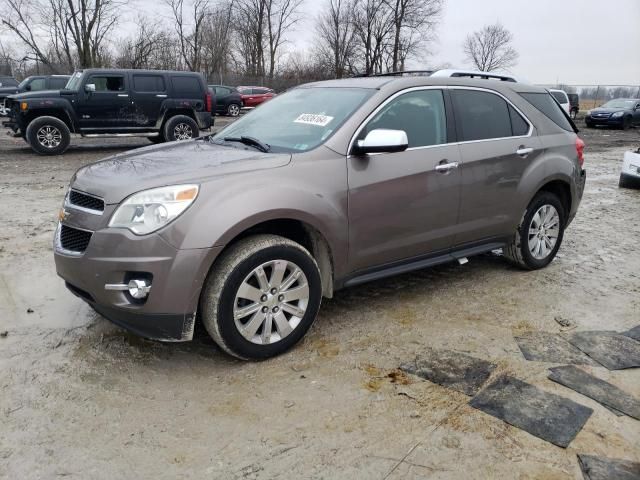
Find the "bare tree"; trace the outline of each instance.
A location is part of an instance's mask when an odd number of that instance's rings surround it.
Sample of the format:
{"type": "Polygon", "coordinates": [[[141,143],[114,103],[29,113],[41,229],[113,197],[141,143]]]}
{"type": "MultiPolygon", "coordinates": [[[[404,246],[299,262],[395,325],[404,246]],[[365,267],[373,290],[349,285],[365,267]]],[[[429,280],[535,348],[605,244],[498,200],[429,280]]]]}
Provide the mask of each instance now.
{"type": "Polygon", "coordinates": [[[505,69],[514,66],[517,62],[519,55],[511,45],[513,38],[512,33],[497,22],[496,24],[484,26],[481,30],[468,35],[463,45],[463,47],[467,60],[474,64],[477,69],[481,71],[491,71],[505,69]]]}
{"type": "Polygon", "coordinates": [[[234,15],[236,47],[237,53],[240,57],[237,62],[247,75],[263,77],[265,73],[265,34],[266,12],[266,0],[237,0],[234,15]]]}
{"type": "Polygon", "coordinates": [[[428,39],[430,31],[438,21],[442,6],[442,0],[384,0],[391,12],[391,17],[393,24],[393,32],[391,60],[391,71],[397,71],[403,69],[406,58],[418,50],[424,41],[428,39]]]}
{"type": "Polygon", "coordinates": [[[175,30],[178,37],[181,53],[184,61],[189,70],[196,71],[200,71],[204,26],[205,21],[209,12],[209,0],[193,0],[187,5],[185,5],[185,0],[164,0],[166,4],[170,7],[175,25],[175,30]]]}
{"type": "Polygon", "coordinates": [[[285,36],[299,20],[299,13],[303,0],[264,0],[266,7],[265,12],[266,16],[269,64],[269,78],[273,79],[280,48],[285,42],[285,36]]]}
{"type": "Polygon", "coordinates": [[[384,57],[388,45],[389,35],[393,28],[393,24],[389,10],[384,0],[361,0],[355,3],[353,22],[354,28],[359,41],[358,47],[364,60],[364,73],[369,74],[382,72],[385,64],[384,57]]]}
{"type": "Polygon", "coordinates": [[[356,38],[353,22],[353,2],[349,0],[329,0],[327,9],[316,19],[317,51],[320,58],[333,72],[335,78],[342,78],[347,72],[347,67],[354,63],[355,42],[356,38]]]}
{"type": "Polygon", "coordinates": [[[231,49],[231,40],[233,21],[233,1],[218,4],[208,16],[203,28],[203,41],[202,46],[203,50],[202,57],[204,71],[209,75],[214,73],[221,74],[226,71],[230,63],[231,49]]]}
{"type": "Polygon", "coordinates": [[[115,58],[115,65],[120,68],[130,68],[134,69],[149,68],[152,66],[154,58],[154,52],[166,34],[162,29],[159,23],[148,20],[145,16],[140,15],[136,21],[137,27],[135,32],[132,36],[121,41],[118,46],[118,52],[115,58]]]}

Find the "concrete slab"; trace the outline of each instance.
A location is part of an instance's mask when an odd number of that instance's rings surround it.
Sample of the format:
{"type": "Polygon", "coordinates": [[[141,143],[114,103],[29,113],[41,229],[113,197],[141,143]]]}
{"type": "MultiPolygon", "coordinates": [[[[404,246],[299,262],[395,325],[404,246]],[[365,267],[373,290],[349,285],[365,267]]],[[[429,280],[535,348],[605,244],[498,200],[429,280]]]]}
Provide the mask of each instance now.
{"type": "Polygon", "coordinates": [[[579,454],[578,459],[583,476],[585,480],[640,480],[640,463],[624,460],[593,456],[589,455],[579,454]]]}
{"type": "Polygon", "coordinates": [[[607,331],[584,331],[570,334],[566,336],[567,340],[573,345],[607,368],[613,370],[640,367],[640,342],[636,341],[629,337],[615,332],[607,331]]]}
{"type": "Polygon", "coordinates": [[[522,353],[526,360],[553,363],[586,365],[599,366],[599,364],[579,349],[571,344],[565,339],[559,335],[547,332],[530,332],[514,338],[516,341],[522,353]]]}

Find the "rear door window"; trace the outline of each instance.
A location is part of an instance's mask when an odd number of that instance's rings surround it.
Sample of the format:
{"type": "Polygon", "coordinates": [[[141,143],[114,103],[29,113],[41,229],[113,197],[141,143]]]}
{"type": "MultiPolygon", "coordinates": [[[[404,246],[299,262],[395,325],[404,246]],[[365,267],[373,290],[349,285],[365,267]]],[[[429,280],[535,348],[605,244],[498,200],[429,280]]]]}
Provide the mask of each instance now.
{"type": "Polygon", "coordinates": [[[520,95],[538,110],[563,129],[569,131],[573,132],[575,131],[566,114],[562,108],[553,98],[549,93],[520,93],[520,95]]]}
{"type": "Polygon", "coordinates": [[[406,131],[410,148],[443,144],[447,143],[447,134],[445,108],[442,90],[436,89],[427,89],[414,91],[403,94],[392,100],[383,107],[369,122],[359,135],[357,139],[364,139],[369,132],[376,129],[389,129],[406,131]]]}
{"type": "MultiPolygon", "coordinates": [[[[514,135],[508,103],[498,95],[485,91],[458,89],[452,89],[451,91],[455,113],[459,141],[472,141],[510,137],[514,135]]],[[[517,116],[515,122],[518,123],[517,116]]]]}
{"type": "Polygon", "coordinates": [[[201,96],[202,92],[202,88],[200,83],[198,79],[194,76],[173,76],[171,79],[173,89],[176,95],[181,96],[195,96],[193,97],[201,96]]]}
{"type": "Polygon", "coordinates": [[[164,78],[160,75],[134,75],[133,78],[134,89],[136,92],[147,93],[164,92],[165,90],[164,78]]]}

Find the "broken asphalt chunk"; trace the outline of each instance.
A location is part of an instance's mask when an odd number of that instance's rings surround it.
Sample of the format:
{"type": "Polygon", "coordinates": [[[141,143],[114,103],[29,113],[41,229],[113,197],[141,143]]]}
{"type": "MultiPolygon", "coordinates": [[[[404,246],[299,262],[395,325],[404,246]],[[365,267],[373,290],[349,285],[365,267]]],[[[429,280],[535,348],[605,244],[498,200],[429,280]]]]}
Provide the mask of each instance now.
{"type": "Polygon", "coordinates": [[[471,406],[506,422],[535,436],[565,449],[579,432],[592,414],[593,410],[566,398],[550,393],[510,376],[502,376],[489,385],[470,401],[471,406]]]}
{"type": "Polygon", "coordinates": [[[493,363],[464,354],[448,350],[428,349],[413,362],[401,365],[400,369],[408,373],[413,374],[432,382],[453,389],[470,396],[475,395],[490,376],[496,367],[493,363]]]}
{"type": "Polygon", "coordinates": [[[600,366],[599,364],[559,335],[547,332],[530,332],[514,338],[526,360],[552,363],[571,364],[583,364],[587,365],[600,366]]]}
{"type": "Polygon", "coordinates": [[[580,454],[578,454],[578,459],[583,476],[585,480],[640,480],[640,463],[624,460],[580,454]]]}
{"type": "Polygon", "coordinates": [[[640,421],[640,401],[630,395],[617,387],[586,372],[574,366],[563,366],[559,367],[551,368],[548,378],[596,401],[604,406],[608,407],[623,413],[640,421]]]}
{"type": "Polygon", "coordinates": [[[640,367],[640,342],[634,340],[630,337],[609,331],[584,331],[570,334],[565,337],[570,343],[585,353],[590,357],[610,370],[616,370],[629,368],[640,367]]]}

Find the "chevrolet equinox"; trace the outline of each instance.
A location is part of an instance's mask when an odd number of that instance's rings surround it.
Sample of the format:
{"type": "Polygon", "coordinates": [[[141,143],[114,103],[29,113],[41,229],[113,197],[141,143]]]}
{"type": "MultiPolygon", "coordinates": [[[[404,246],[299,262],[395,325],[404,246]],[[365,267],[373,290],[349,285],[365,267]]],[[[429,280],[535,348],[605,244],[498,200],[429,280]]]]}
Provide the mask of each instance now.
{"type": "Polygon", "coordinates": [[[553,260],[582,197],[585,180],[582,143],[571,120],[546,90],[503,79],[385,75],[306,84],[275,98],[215,134],[188,141],[152,146],[116,155],[79,169],[71,180],[54,240],[56,268],[69,289],[109,320],[140,335],[164,341],[192,340],[195,322],[200,321],[221,349],[241,359],[263,359],[285,352],[303,337],[317,316],[322,296],[329,298],[341,288],[500,249],[511,263],[528,270],[543,268],[553,260]]]}

